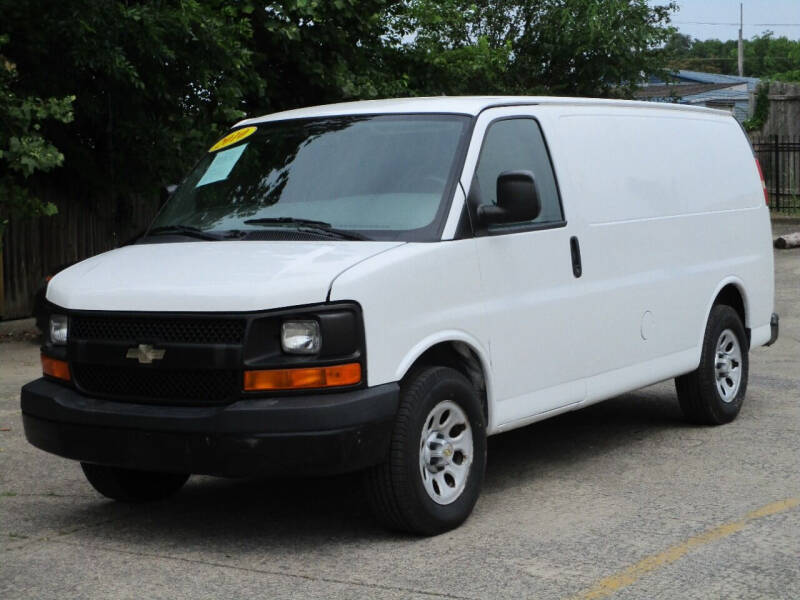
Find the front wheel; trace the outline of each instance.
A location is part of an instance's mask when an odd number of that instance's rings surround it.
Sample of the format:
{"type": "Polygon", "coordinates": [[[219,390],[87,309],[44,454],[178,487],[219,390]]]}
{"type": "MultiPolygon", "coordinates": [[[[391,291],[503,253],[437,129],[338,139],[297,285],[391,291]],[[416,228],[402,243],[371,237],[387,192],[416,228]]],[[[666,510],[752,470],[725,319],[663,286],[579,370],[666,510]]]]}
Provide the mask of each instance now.
{"type": "Polygon", "coordinates": [[[748,379],[748,343],[744,327],[738,314],[734,309],[726,305],[717,305],[712,308],[707,325],[702,349],[700,365],[696,371],[675,379],[678,397],[681,409],[687,419],[698,424],[715,425],[727,423],[734,420],[738,414],[744,401],[748,379]]]}
{"type": "Polygon", "coordinates": [[[88,463],[80,463],[84,473],[91,486],[105,497],[122,502],[137,503],[159,500],[172,495],[178,491],[189,478],[189,474],[179,474],[142,471],[88,463]]]}
{"type": "Polygon", "coordinates": [[[486,464],[486,428],[481,402],[475,389],[462,374],[452,368],[430,367],[411,373],[401,384],[401,401],[392,435],[390,456],[387,462],[371,469],[365,476],[365,485],[369,501],[375,515],[390,528],[423,535],[434,535],[456,528],[469,516],[480,493],[486,464]]]}

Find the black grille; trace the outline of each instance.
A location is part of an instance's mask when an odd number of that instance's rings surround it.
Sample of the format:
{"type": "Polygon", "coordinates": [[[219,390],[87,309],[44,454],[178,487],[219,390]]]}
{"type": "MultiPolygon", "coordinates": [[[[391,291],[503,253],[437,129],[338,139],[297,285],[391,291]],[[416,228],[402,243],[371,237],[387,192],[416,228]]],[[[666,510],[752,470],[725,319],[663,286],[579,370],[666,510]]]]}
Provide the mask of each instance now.
{"type": "Polygon", "coordinates": [[[236,398],[241,388],[241,373],[236,370],[160,370],[140,366],[130,367],[117,367],[96,365],[76,364],[73,368],[73,374],[76,384],[86,392],[102,396],[121,397],[146,401],[161,400],[215,404],[231,402],[236,398]]]}
{"type": "Polygon", "coordinates": [[[245,320],[238,319],[157,318],[93,317],[73,316],[70,325],[70,337],[82,340],[201,344],[241,344],[244,338],[245,320]]]}

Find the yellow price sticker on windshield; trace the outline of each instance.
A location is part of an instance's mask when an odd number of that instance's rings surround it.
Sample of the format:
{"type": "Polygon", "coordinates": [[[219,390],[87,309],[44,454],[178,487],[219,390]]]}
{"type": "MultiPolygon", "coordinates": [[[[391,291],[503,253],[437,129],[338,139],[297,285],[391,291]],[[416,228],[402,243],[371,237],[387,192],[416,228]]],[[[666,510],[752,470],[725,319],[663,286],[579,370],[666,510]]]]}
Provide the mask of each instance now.
{"type": "Polygon", "coordinates": [[[221,149],[239,142],[253,134],[258,128],[254,126],[251,126],[236,130],[228,134],[221,139],[209,149],[209,152],[214,152],[221,149]]]}

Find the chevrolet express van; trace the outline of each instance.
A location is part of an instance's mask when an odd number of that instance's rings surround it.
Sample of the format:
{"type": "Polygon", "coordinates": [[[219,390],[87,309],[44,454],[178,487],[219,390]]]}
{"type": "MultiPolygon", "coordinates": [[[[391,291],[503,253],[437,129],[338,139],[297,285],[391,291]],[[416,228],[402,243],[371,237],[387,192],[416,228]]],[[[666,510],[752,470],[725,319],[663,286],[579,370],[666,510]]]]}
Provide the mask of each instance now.
{"type": "Polygon", "coordinates": [[[749,350],[776,340],[779,320],[773,313],[773,260],[766,190],[747,138],[733,117],[721,111],[664,104],[558,98],[446,97],[349,103],[288,111],[240,122],[201,159],[138,242],[83,261],[54,276],[46,291],[51,327],[41,353],[44,377],[24,386],[21,399],[26,437],[40,449],[80,461],[88,481],[103,495],[123,502],[159,499],[177,491],[192,473],[236,477],[275,473],[304,474],[363,470],[366,494],[378,517],[393,528],[429,535],[454,528],[468,517],[483,485],[487,437],[674,377],[679,405],[689,420],[713,426],[734,420],[746,396],[749,350]]]}

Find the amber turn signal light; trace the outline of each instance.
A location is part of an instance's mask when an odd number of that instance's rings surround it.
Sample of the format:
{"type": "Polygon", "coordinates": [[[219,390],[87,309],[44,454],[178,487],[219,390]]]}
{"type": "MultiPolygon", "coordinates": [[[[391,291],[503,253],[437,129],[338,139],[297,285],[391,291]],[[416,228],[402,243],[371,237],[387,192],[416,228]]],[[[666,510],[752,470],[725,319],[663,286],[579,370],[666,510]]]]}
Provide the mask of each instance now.
{"type": "Polygon", "coordinates": [[[42,353],[41,358],[42,367],[44,375],[68,381],[71,379],[70,370],[67,362],[50,357],[43,354],[42,353]]]}
{"type": "Polygon", "coordinates": [[[244,371],[244,391],[283,390],[318,388],[324,388],[353,385],[361,382],[361,365],[357,363],[350,363],[342,365],[323,367],[264,370],[244,371]]]}

